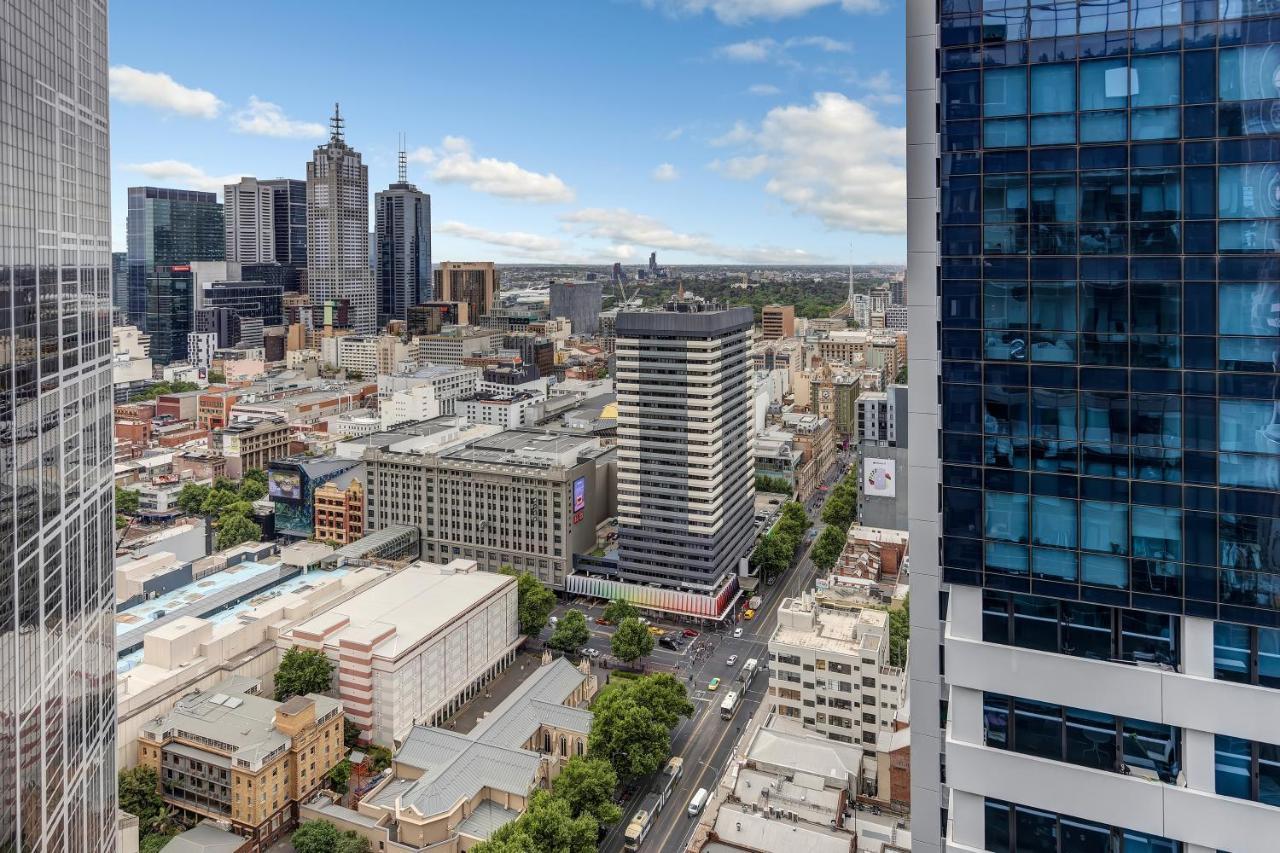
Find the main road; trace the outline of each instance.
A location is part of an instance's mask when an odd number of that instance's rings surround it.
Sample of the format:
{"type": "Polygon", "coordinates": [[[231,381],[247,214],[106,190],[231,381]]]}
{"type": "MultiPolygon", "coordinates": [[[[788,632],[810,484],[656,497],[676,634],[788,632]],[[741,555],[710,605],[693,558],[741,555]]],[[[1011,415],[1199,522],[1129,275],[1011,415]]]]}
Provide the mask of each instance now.
{"type": "MultiPolygon", "coordinates": [[[[677,654],[657,646],[650,660],[685,679],[695,711],[690,719],[682,720],[672,735],[673,754],[684,758],[683,775],[669,801],[660,811],[641,849],[645,851],[682,851],[696,824],[687,817],[687,804],[699,787],[711,790],[722,773],[745,723],[757,710],[768,690],[768,672],[758,675],[737,706],[732,718],[726,721],[720,715],[721,702],[728,691],[742,687],[735,680],[747,658],[755,658],[764,666],[768,659],[768,642],[776,625],[777,610],[782,601],[812,588],[818,571],[810,558],[810,549],[823,525],[818,519],[829,492],[819,492],[820,497],[809,505],[816,535],[806,540],[798,562],[771,587],[765,586],[760,594],[764,600],[754,619],[735,623],[728,619],[724,627],[705,631],[677,654]],[[707,689],[711,679],[720,678],[719,690],[707,689]],[[733,637],[734,628],[742,628],[742,637],[733,637]],[[737,658],[731,667],[727,662],[731,655],[737,658]]],[[[625,828],[650,786],[642,785],[624,805],[624,817],[612,828],[599,847],[603,851],[621,851],[625,828]]],[[[607,654],[608,633],[593,631],[592,645],[607,654]]],[[[843,463],[834,467],[825,484],[829,485],[838,479],[844,467],[843,463]]]]}

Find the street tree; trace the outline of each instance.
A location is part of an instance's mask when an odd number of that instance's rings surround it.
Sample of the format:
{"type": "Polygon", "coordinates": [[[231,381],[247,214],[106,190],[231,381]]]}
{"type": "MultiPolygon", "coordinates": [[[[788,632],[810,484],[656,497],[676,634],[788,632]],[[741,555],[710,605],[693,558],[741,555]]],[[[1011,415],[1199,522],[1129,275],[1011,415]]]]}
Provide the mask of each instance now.
{"type": "Polygon", "coordinates": [[[618,783],[616,772],[608,762],[601,759],[574,755],[565,765],[553,783],[552,791],[554,796],[568,803],[572,816],[576,818],[588,813],[600,824],[615,824],[621,817],[621,810],[612,800],[618,783]]]}
{"type": "Polygon", "coordinates": [[[760,540],[752,554],[751,560],[754,565],[758,566],[762,575],[767,578],[782,573],[790,564],[794,549],[781,534],[771,533],[760,540]]]}
{"type": "Polygon", "coordinates": [[[681,717],[691,717],[696,709],[689,700],[685,685],[669,673],[656,673],[645,677],[632,680],[627,689],[640,705],[649,709],[660,723],[672,730],[678,723],[681,717]]]}
{"type": "Polygon", "coordinates": [[[255,479],[250,479],[246,477],[240,485],[238,492],[241,500],[251,502],[259,500],[267,496],[268,490],[266,483],[255,479]]]}
{"type": "Polygon", "coordinates": [[[830,570],[837,562],[845,546],[846,535],[843,529],[834,525],[828,525],[818,536],[809,554],[811,561],[822,571],[830,570]]]}
{"type": "Polygon", "coordinates": [[[530,853],[534,851],[555,851],[559,853],[592,853],[596,850],[598,823],[589,813],[574,817],[568,801],[543,790],[536,790],[530,798],[526,810],[520,817],[495,831],[488,840],[470,848],[473,853],[530,853]]]}
{"type": "Polygon", "coordinates": [[[296,646],[285,652],[275,676],[275,699],[279,702],[284,702],[296,695],[327,692],[331,687],[332,664],[321,650],[302,649],[296,646]]]}
{"type": "Polygon", "coordinates": [[[654,645],[654,639],[646,627],[633,617],[629,617],[620,621],[611,639],[611,651],[614,657],[625,663],[632,663],[646,656],[652,652],[654,645]]]}
{"type": "Polygon", "coordinates": [[[590,638],[590,632],[584,614],[577,610],[572,610],[561,617],[546,644],[552,648],[568,654],[577,651],[587,644],[590,638]]]}
{"type": "Polygon", "coordinates": [[[139,491],[124,489],[117,487],[115,491],[116,512],[127,515],[136,515],[139,509],[140,499],[139,491]]]}
{"type": "Polygon", "coordinates": [[[657,771],[671,754],[671,731],[658,717],[654,710],[641,705],[632,691],[618,687],[611,687],[601,693],[592,708],[593,717],[589,739],[589,755],[609,762],[624,781],[630,781],[657,771]]]}
{"type": "Polygon", "coordinates": [[[546,625],[556,602],[554,593],[540,582],[529,572],[518,572],[509,566],[502,566],[500,572],[517,578],[518,618],[521,633],[530,636],[536,636],[546,625]]]}
{"type": "Polygon", "coordinates": [[[627,618],[639,618],[639,611],[627,601],[623,599],[613,599],[606,607],[603,613],[603,618],[611,623],[615,625],[619,625],[627,618]]]}
{"type": "Polygon", "coordinates": [[[241,513],[232,511],[223,513],[215,523],[217,531],[216,547],[220,550],[224,550],[248,541],[254,541],[260,538],[262,533],[260,526],[241,513]]]}
{"type": "Polygon", "coordinates": [[[850,525],[856,514],[856,497],[847,490],[837,490],[831,495],[823,509],[822,520],[827,524],[846,528],[850,525]]]}
{"type": "Polygon", "coordinates": [[[211,490],[209,486],[196,483],[187,483],[180,490],[177,499],[177,504],[181,510],[189,515],[201,515],[203,505],[211,490]]]}

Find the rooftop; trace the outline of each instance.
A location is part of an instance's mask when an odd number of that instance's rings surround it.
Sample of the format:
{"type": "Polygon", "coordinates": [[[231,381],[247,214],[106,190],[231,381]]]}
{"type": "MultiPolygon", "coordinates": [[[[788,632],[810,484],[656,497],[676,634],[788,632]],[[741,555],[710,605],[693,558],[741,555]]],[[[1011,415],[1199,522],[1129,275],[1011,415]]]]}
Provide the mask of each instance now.
{"type": "Polygon", "coordinates": [[[492,597],[501,590],[516,583],[511,576],[479,571],[474,560],[455,560],[446,566],[424,562],[417,562],[327,611],[295,626],[281,637],[288,643],[295,637],[337,648],[341,639],[374,643],[374,656],[394,659],[492,597]]]}
{"type": "Polygon", "coordinates": [[[810,594],[797,598],[785,598],[778,610],[778,624],[770,643],[848,654],[878,653],[887,634],[888,612],[872,608],[852,609],[837,609],[820,606],[810,594]]]}

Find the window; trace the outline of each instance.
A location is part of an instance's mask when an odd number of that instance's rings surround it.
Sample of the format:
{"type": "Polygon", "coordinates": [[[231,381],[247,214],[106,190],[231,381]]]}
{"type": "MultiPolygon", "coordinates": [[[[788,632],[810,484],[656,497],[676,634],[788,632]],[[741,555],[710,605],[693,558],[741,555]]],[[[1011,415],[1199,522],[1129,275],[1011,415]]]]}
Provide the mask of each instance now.
{"type": "Polygon", "coordinates": [[[1078,602],[1069,602],[1039,597],[988,590],[983,593],[983,637],[984,641],[1061,654],[1134,663],[1155,663],[1166,666],[1177,666],[1179,659],[1176,643],[1177,617],[1078,602]]]}
{"type": "Polygon", "coordinates": [[[985,819],[985,848],[993,853],[1180,853],[1182,846],[1179,842],[1131,830],[1108,826],[1064,815],[1060,815],[994,799],[987,798],[984,805],[985,819]]]}
{"type": "Polygon", "coordinates": [[[1280,805],[1280,746],[1217,734],[1215,740],[1216,791],[1220,795],[1251,800],[1274,806],[1280,805]]]}
{"type": "Polygon", "coordinates": [[[1215,624],[1214,649],[1214,675],[1219,679],[1280,689],[1280,629],[1270,629],[1219,622],[1215,624]]]}

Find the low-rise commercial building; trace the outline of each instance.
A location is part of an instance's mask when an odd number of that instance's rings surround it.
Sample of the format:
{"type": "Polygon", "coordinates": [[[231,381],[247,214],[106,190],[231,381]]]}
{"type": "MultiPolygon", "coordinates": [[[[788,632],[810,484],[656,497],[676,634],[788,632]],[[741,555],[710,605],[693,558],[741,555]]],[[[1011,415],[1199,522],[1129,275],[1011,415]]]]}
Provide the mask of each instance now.
{"type": "Polygon", "coordinates": [[[456,412],[471,423],[495,425],[505,430],[510,430],[533,425],[540,419],[541,405],[546,399],[544,394],[530,391],[508,392],[481,391],[458,398],[456,412]]]}
{"type": "Polygon", "coordinates": [[[325,484],[314,491],[314,536],[321,541],[345,545],[364,537],[365,491],[360,481],[354,478],[342,489],[334,481],[325,484]]]}
{"type": "Polygon", "coordinates": [[[903,671],[889,665],[888,612],[873,609],[839,610],[820,606],[808,592],[798,597],[784,599],[777,612],[778,624],[769,641],[770,671],[769,694],[780,716],[791,718],[835,741],[875,746],[880,731],[890,729],[899,706],[905,701],[903,671]]]}
{"type": "Polygon", "coordinates": [[[366,467],[368,530],[375,531],[392,524],[413,524],[421,528],[423,557],[430,560],[474,559],[491,572],[506,564],[531,573],[553,588],[562,589],[571,570],[574,552],[586,553],[595,546],[597,525],[616,513],[613,455],[591,436],[517,429],[444,446],[429,436],[383,444],[370,435],[363,457],[366,467]]]}
{"type": "Polygon", "coordinates": [[[254,469],[266,470],[270,462],[288,455],[292,430],[288,422],[282,417],[268,418],[247,418],[235,421],[220,429],[214,431],[211,437],[211,446],[220,451],[227,461],[226,474],[235,479],[241,478],[246,472],[254,469]]]}
{"type": "Polygon", "coordinates": [[[413,350],[411,354],[419,363],[437,365],[461,365],[464,359],[493,351],[502,346],[503,334],[501,330],[472,326],[446,326],[437,334],[419,336],[413,339],[413,350]]]}
{"type": "Polygon", "coordinates": [[[332,796],[319,795],[302,806],[302,817],[326,820],[367,839],[373,849],[458,853],[487,838],[523,812],[533,791],[547,787],[571,757],[585,754],[592,716],[587,707],[598,686],[588,662],[576,667],[564,659],[548,660],[465,735],[440,728],[416,726],[408,733],[391,766],[389,775],[363,797],[355,810],[336,805],[332,796]]]}
{"type": "Polygon", "coordinates": [[[793,305],[765,305],[761,310],[761,324],[762,338],[766,340],[774,340],[795,336],[795,310],[793,305]]]}
{"type": "Polygon", "coordinates": [[[138,761],[156,770],[160,794],[168,806],[188,814],[228,821],[235,832],[251,840],[253,853],[265,850],[297,825],[297,804],[310,798],[320,786],[326,773],[344,757],[342,707],[336,700],[316,694],[298,695],[281,704],[260,695],[258,683],[247,679],[233,679],[180,699],[172,710],[144,726],[138,738],[138,761]]]}
{"type": "Polygon", "coordinates": [[[476,391],[482,374],[480,367],[464,367],[460,365],[429,365],[410,371],[378,376],[378,399],[383,406],[398,392],[410,392],[422,386],[430,386],[434,401],[439,405],[439,414],[454,414],[454,401],[459,397],[476,391]]]}
{"type": "Polygon", "coordinates": [[[336,688],[349,719],[361,729],[363,741],[391,745],[404,739],[417,721],[440,721],[448,717],[513,661],[519,642],[516,580],[512,576],[480,571],[474,560],[455,560],[447,565],[418,562],[396,573],[382,583],[281,634],[277,643],[282,650],[295,646],[322,650],[336,665],[336,688]]]}

